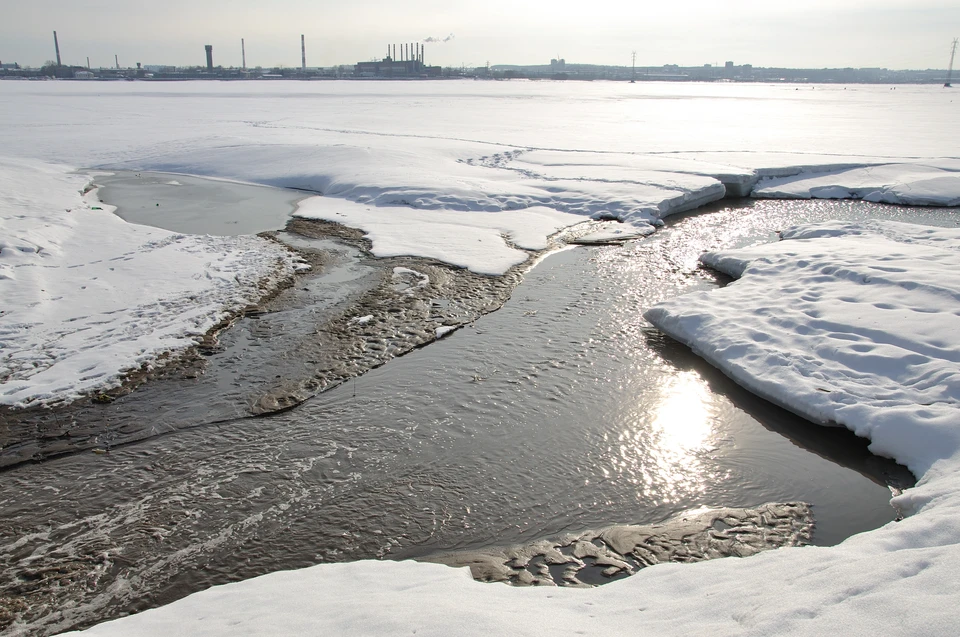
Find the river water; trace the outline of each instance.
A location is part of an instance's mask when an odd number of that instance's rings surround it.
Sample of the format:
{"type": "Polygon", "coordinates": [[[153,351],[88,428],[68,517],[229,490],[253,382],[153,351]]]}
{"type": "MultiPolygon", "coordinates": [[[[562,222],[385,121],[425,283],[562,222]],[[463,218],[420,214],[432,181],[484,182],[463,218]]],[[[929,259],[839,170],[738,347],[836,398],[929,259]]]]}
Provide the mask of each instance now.
{"type": "MultiPolygon", "coordinates": [[[[642,318],[643,311],[663,298],[727,283],[696,263],[702,251],[775,240],[775,231],[801,221],[876,217],[952,226],[960,222],[956,210],[893,207],[855,202],[748,201],[722,204],[672,220],[653,236],[621,246],[575,248],[550,255],[530,271],[503,308],[425,348],[410,353],[280,415],[226,421],[177,430],[100,454],[85,452],[9,469],[0,480],[0,556],[7,599],[19,624],[6,623],[7,633],[48,634],[159,605],[215,584],[326,561],[427,556],[438,551],[503,545],[613,524],[648,523],[700,506],[748,507],[771,501],[810,501],[818,524],[812,542],[827,545],[896,519],[889,503],[891,490],[911,485],[912,478],[904,468],[870,454],[865,442],[842,430],[817,427],[745,392],[685,348],[656,333],[642,318]]],[[[264,354],[252,348],[245,359],[253,367],[264,354]]]]}

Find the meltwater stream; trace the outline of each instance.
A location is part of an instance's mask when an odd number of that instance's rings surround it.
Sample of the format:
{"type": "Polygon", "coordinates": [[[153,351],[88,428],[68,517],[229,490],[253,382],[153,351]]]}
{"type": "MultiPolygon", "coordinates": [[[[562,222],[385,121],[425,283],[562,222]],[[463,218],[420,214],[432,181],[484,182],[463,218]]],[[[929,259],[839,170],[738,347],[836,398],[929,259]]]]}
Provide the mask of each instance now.
{"type": "MultiPolygon", "coordinates": [[[[651,237],[619,247],[577,248],[551,255],[531,271],[503,308],[428,347],[411,353],[283,414],[179,430],[99,455],[87,452],[13,468],[0,475],[0,560],[6,597],[18,624],[0,624],[0,632],[42,634],[90,624],[168,602],[211,585],[326,561],[427,556],[438,551],[502,545],[613,524],[650,523],[699,506],[753,506],[770,501],[812,502],[817,523],[813,542],[826,545],[894,520],[889,489],[910,485],[911,477],[902,467],[869,454],[865,442],[844,431],[818,427],[751,396],[679,345],[657,334],[642,318],[642,311],[663,298],[724,283],[696,265],[701,251],[774,240],[776,230],[801,221],[872,216],[956,226],[956,211],[907,209],[850,202],[759,202],[723,206],[675,220],[651,237]]],[[[270,353],[249,352],[249,365],[270,353]]]]}

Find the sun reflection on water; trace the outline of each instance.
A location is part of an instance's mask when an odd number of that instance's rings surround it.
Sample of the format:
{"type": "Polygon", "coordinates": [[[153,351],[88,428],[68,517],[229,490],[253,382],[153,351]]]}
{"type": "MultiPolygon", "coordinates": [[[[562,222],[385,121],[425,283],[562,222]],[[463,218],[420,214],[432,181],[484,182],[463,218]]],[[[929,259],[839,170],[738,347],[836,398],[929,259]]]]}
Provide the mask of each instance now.
{"type": "Polygon", "coordinates": [[[639,496],[655,504],[675,502],[705,493],[710,475],[702,460],[702,456],[714,448],[712,442],[714,427],[710,392],[704,380],[695,371],[677,372],[662,388],[659,402],[653,405],[639,405],[635,416],[620,433],[613,449],[613,473],[637,485],[639,496]]]}

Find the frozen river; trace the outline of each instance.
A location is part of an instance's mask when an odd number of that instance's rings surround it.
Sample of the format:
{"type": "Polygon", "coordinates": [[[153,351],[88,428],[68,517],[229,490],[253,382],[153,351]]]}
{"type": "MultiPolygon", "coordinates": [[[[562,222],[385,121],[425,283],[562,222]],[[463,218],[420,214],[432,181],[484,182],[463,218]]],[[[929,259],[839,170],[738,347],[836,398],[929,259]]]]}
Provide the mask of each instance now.
{"type": "MultiPolygon", "coordinates": [[[[817,523],[813,543],[830,544],[895,519],[890,490],[911,485],[912,476],[898,465],[871,455],[863,442],[845,430],[820,428],[751,396],[688,351],[652,330],[640,316],[652,304],[680,293],[719,285],[716,276],[697,267],[697,256],[705,250],[775,240],[775,230],[801,220],[878,217],[954,226],[960,219],[952,210],[902,208],[854,202],[754,202],[726,205],[674,220],[657,234],[621,247],[577,248],[551,255],[530,272],[503,308],[435,344],[409,354],[283,414],[266,418],[231,420],[176,431],[99,455],[86,452],[5,471],[0,496],[5,515],[0,527],[5,578],[31,606],[23,615],[38,633],[80,625],[170,601],[211,585],[326,561],[429,556],[438,551],[518,543],[613,524],[656,522],[700,505],[749,507],[770,501],[812,502],[817,523]]],[[[244,350],[244,365],[255,368],[270,360],[270,351],[244,350]]],[[[138,409],[147,423],[158,397],[146,392],[138,409]]],[[[200,419],[204,408],[187,406],[183,417],[200,419]]]]}
{"type": "MultiPolygon", "coordinates": [[[[527,273],[505,306],[448,336],[272,417],[251,418],[248,399],[273,381],[330,364],[324,347],[302,350],[299,329],[313,329],[377,285],[376,260],[351,246],[299,237],[289,242],[323,249],[330,258],[286,293],[296,303],[250,314],[201,351],[206,373],[155,380],[108,406],[78,401],[81,426],[63,425],[41,408],[0,424],[0,563],[0,633],[48,634],[163,604],[194,591],[280,569],[365,558],[428,558],[444,551],[490,547],[614,524],[651,523],[699,506],[751,507],[769,501],[812,503],[816,544],[829,545],[897,518],[889,495],[913,480],[903,468],[868,453],[865,440],[810,424],[748,394],[643,321],[642,313],[665,298],[726,283],[696,264],[701,252],[774,240],[776,230],[807,220],[878,218],[957,226],[957,209],[895,207],[862,202],[724,201],[691,215],[669,217],[656,234],[621,246],[578,248],[553,254],[527,273]]],[[[763,183],[767,196],[866,196],[904,202],[953,201],[957,175],[955,105],[940,87],[881,87],[517,82],[49,83],[5,83],[0,94],[0,219],[5,225],[2,282],[20,304],[2,311],[5,343],[23,369],[48,365],[52,341],[72,355],[72,337],[108,361],[122,336],[153,333],[158,321],[142,308],[170,301],[172,282],[210,279],[213,256],[172,273],[158,245],[222,245],[191,233],[241,234],[281,228],[301,191],[320,192],[319,215],[369,225],[375,252],[463,259],[473,285],[488,284],[483,265],[522,262],[521,240],[537,245],[552,222],[569,225],[593,216],[620,218],[642,234],[666,216],[763,183]],[[147,187],[104,176],[104,198],[128,219],[190,234],[180,237],[118,224],[103,224],[77,200],[78,168],[138,174],[147,187]],[[229,203],[227,219],[211,223],[207,197],[229,203]],[[75,308],[89,324],[64,319],[75,308]]],[[[516,278],[472,295],[496,308],[516,278]]],[[[330,386],[364,366],[352,358],[343,370],[309,387],[330,386]]],[[[185,312],[163,314],[185,344],[193,341],[177,323],[185,312]]],[[[390,353],[391,344],[366,341],[367,351],[390,353]]],[[[222,241],[224,255],[249,238],[222,241]]],[[[79,374],[60,373],[65,392],[79,374]]],[[[440,303],[428,310],[441,315],[454,305],[440,303]]]]}

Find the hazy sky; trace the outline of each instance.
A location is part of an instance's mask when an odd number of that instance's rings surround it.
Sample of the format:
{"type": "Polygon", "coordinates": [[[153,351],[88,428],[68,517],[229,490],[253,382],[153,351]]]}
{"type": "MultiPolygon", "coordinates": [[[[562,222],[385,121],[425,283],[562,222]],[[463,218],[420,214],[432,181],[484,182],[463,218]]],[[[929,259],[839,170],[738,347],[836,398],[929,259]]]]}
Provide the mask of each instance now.
{"type": "Polygon", "coordinates": [[[656,1],[572,0],[361,0],[333,2],[326,0],[168,0],[149,2],[134,0],[4,0],[0,13],[0,61],[36,66],[55,58],[52,31],[58,32],[64,64],[111,66],[117,53],[123,66],[143,64],[204,65],[204,44],[213,44],[216,65],[239,66],[241,62],[240,38],[246,38],[247,66],[300,66],[300,34],[306,34],[308,67],[348,64],[384,56],[387,43],[413,42],[455,35],[447,43],[427,44],[426,63],[448,66],[495,64],[542,64],[559,55],[569,62],[630,65],[631,51],[637,50],[637,65],[751,63],[757,66],[828,67],[946,68],[951,40],[960,35],[960,1],[928,0],[662,0],[656,1]]]}

